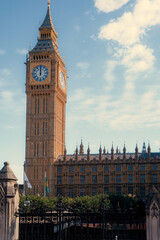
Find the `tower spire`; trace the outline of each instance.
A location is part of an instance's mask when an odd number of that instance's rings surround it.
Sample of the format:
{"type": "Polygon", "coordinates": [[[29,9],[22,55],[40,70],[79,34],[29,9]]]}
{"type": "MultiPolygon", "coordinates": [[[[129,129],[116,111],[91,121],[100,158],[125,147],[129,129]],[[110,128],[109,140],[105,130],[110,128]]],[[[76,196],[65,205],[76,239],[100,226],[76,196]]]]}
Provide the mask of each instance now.
{"type": "Polygon", "coordinates": [[[48,0],[48,7],[50,7],[50,0],[48,0]]]}

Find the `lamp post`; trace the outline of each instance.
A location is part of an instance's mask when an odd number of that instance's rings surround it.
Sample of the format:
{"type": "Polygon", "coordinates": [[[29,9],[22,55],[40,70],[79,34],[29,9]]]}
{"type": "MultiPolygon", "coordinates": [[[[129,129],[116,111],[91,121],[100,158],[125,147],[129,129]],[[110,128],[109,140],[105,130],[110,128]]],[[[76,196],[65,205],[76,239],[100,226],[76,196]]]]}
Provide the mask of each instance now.
{"type": "Polygon", "coordinates": [[[24,206],[28,208],[30,205],[30,201],[27,196],[26,199],[24,201],[24,206]]]}

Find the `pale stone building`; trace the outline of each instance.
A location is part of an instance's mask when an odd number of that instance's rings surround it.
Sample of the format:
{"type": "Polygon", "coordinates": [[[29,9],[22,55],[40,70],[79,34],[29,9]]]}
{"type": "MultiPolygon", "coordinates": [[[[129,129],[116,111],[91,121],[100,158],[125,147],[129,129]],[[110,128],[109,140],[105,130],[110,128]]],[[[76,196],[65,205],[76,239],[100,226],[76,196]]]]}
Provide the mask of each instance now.
{"type": "Polygon", "coordinates": [[[17,179],[16,177],[9,166],[9,162],[5,162],[3,167],[0,171],[0,224],[0,240],[18,240],[19,228],[19,218],[15,215],[18,211],[19,203],[19,188],[17,183],[17,179]]]}

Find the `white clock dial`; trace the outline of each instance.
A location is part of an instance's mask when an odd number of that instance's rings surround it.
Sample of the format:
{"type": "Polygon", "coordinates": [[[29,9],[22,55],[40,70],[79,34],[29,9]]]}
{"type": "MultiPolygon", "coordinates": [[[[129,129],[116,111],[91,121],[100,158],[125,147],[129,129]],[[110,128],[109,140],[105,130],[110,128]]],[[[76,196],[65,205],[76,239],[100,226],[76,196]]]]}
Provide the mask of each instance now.
{"type": "Polygon", "coordinates": [[[59,80],[62,88],[65,88],[65,78],[63,73],[62,70],[59,74],[59,80]]]}

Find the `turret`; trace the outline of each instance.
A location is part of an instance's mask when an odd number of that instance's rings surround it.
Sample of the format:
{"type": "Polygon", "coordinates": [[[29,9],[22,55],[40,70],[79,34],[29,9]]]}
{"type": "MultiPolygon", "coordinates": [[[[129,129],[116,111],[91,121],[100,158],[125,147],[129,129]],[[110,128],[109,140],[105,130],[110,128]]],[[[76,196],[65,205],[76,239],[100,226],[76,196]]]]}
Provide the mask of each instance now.
{"type": "Polygon", "coordinates": [[[76,146],[75,156],[77,161],[78,161],[78,146],[76,146]]]}
{"type": "Polygon", "coordinates": [[[126,148],[124,143],[123,154],[123,159],[126,160],[126,148]]]}
{"type": "Polygon", "coordinates": [[[106,149],[104,145],[103,154],[106,154],[106,149]]]}
{"type": "Polygon", "coordinates": [[[101,162],[102,158],[102,149],[100,144],[99,153],[99,159],[101,162]]]}
{"type": "Polygon", "coordinates": [[[81,156],[82,155],[84,154],[84,147],[81,139],[80,150],[79,152],[81,156]]]}
{"type": "Polygon", "coordinates": [[[138,160],[138,148],[136,143],[135,154],[135,159],[138,160]]]}
{"type": "Polygon", "coordinates": [[[90,149],[88,144],[87,155],[87,160],[90,161],[90,149]]]}
{"type": "Polygon", "coordinates": [[[148,161],[150,159],[151,155],[151,150],[150,143],[148,143],[148,150],[147,148],[148,152],[148,161]]]}
{"type": "Polygon", "coordinates": [[[143,142],[142,153],[146,153],[146,147],[145,142],[143,142]]]}
{"type": "Polygon", "coordinates": [[[119,154],[119,150],[117,145],[116,152],[116,154],[119,154]]]}
{"type": "Polygon", "coordinates": [[[66,161],[67,157],[67,152],[66,147],[65,145],[64,154],[64,161],[66,161]]]}
{"type": "Polygon", "coordinates": [[[112,143],[111,154],[111,160],[114,160],[114,150],[113,145],[112,143]]]}

